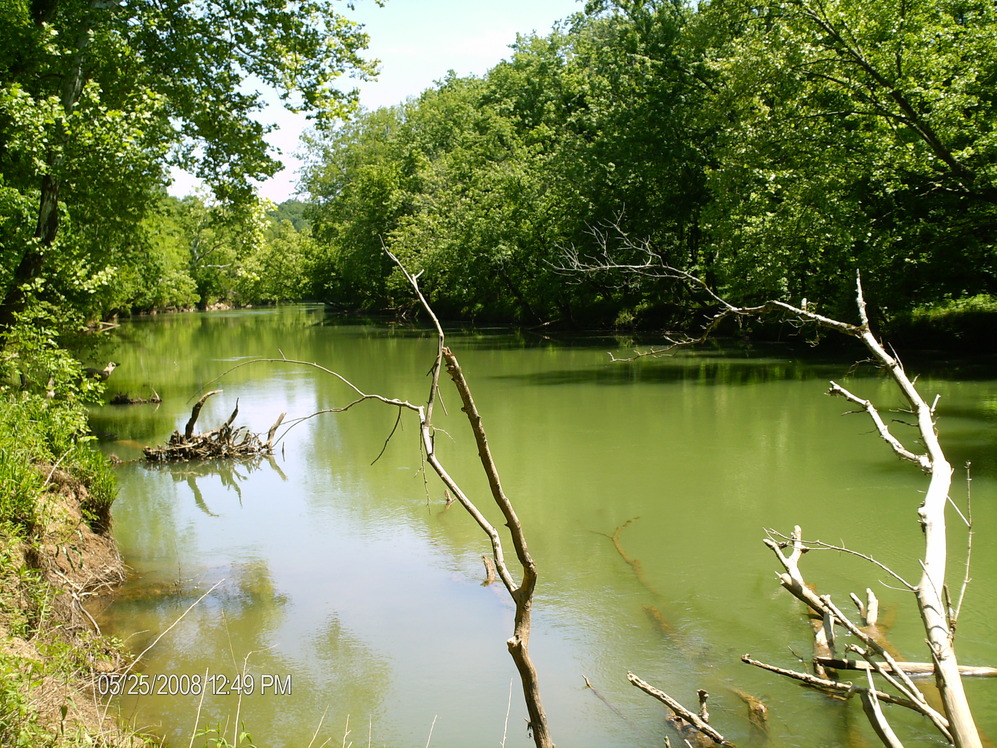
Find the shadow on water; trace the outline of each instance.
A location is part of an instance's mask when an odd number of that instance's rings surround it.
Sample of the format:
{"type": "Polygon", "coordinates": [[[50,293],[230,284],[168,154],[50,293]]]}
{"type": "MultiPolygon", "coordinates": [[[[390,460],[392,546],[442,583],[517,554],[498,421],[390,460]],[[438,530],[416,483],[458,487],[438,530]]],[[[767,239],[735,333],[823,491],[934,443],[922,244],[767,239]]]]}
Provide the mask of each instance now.
{"type": "Polygon", "coordinates": [[[218,478],[224,489],[235,493],[241,508],[243,497],[241,484],[248,480],[252,474],[262,470],[272,469],[282,481],[286,482],[288,478],[272,455],[238,459],[222,459],[193,462],[176,462],[172,463],[154,462],[141,463],[146,470],[168,474],[177,483],[185,483],[190,488],[196,507],[212,518],[220,516],[210,510],[197,479],[208,478],[218,478]]]}
{"type": "Polygon", "coordinates": [[[628,385],[636,383],[667,384],[692,382],[706,385],[745,385],[789,381],[827,380],[851,376],[874,377],[879,374],[869,366],[860,366],[843,362],[807,361],[796,359],[754,355],[725,356],[715,351],[704,352],[682,351],[665,358],[612,362],[607,355],[605,363],[588,367],[502,375],[493,378],[519,381],[531,385],[558,385],[581,384],[628,385]]]}

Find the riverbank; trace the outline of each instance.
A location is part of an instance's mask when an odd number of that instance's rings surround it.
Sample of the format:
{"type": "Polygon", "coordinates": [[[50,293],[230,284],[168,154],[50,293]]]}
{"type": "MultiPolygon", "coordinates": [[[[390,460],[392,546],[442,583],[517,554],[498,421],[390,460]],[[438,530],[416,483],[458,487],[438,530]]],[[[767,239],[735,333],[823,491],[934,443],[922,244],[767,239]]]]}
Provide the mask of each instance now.
{"type": "Polygon", "coordinates": [[[16,747],[135,746],[147,744],[140,738],[123,731],[93,687],[100,675],[122,670],[128,661],[120,643],[102,634],[85,606],[97,597],[109,592],[124,579],[124,567],[110,533],[110,509],[116,490],[107,462],[87,444],[83,429],[84,417],[80,407],[19,394],[4,394],[0,403],[0,597],[0,745],[16,747]]]}

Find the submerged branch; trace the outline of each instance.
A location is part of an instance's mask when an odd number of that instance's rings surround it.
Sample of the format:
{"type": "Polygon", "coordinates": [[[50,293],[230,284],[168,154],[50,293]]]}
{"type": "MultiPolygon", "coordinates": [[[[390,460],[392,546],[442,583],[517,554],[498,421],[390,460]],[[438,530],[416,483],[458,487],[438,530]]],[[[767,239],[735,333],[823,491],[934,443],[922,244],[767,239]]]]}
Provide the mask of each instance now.
{"type": "Polygon", "coordinates": [[[722,746],[734,746],[735,744],[729,741],[699,715],[687,709],[667,694],[644,681],[631,672],[627,674],[628,680],[635,686],[664,704],[679,718],[710,739],[716,744],[722,746]]]}

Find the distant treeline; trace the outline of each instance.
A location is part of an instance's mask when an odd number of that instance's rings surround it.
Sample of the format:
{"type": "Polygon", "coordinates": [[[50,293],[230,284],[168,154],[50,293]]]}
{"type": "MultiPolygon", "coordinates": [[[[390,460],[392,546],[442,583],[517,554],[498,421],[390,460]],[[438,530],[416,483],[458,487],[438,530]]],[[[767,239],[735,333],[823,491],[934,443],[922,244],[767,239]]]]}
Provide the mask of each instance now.
{"type": "MultiPolygon", "coordinates": [[[[411,293],[383,250],[386,246],[415,271],[440,314],[451,318],[574,326],[675,325],[698,315],[709,300],[672,283],[628,273],[574,274],[565,268],[568,249],[593,259],[608,251],[615,262],[642,263],[648,255],[694,273],[742,304],[773,297],[814,304],[829,314],[852,318],[854,273],[861,269],[872,309],[885,320],[912,315],[917,309],[991,310],[997,289],[997,8],[984,0],[720,0],[702,3],[594,0],[547,36],[522,36],[504,61],[482,77],[449,77],[402,105],[357,113],[344,124],[308,135],[302,199],[276,207],[253,198],[247,180],[257,174],[206,145],[201,150],[216,197],[167,198],[151,147],[168,132],[170,111],[151,92],[100,108],[90,100],[114,90],[134,91],[143,71],[119,66],[120,44],[138,27],[125,25],[93,40],[89,55],[109,55],[72,110],[82,126],[106,119],[98,134],[48,125],[45,24],[27,17],[17,39],[37,27],[37,71],[20,58],[1,55],[0,146],[1,331],[28,308],[34,320],[97,319],[116,312],[314,299],[348,310],[404,312],[412,307],[411,293]],[[46,158],[62,171],[59,235],[46,228],[46,158]],[[127,114],[140,104],[156,113],[159,131],[127,114]]],[[[201,137],[255,143],[263,130],[220,128],[204,120],[201,137]]],[[[72,73],[73,48],[57,60],[72,73]]],[[[197,118],[203,110],[173,91],[197,118]]]]}
{"type": "Polygon", "coordinates": [[[832,314],[853,318],[855,269],[862,269],[871,302],[885,318],[997,290],[997,160],[997,22],[994,3],[971,0],[717,0],[699,3],[638,1],[592,3],[549,35],[520,37],[510,57],[481,78],[450,78],[400,106],[365,112],[334,133],[312,139],[305,181],[317,256],[311,264],[311,295],[364,310],[391,309],[412,304],[407,290],[381,248],[386,245],[411,268],[425,270],[422,283],[442,313],[463,318],[587,324],[659,322],[683,316],[703,302],[675,286],[631,275],[571,277],[563,272],[565,247],[595,256],[601,233],[620,262],[642,262],[641,244],[672,265],[693,271],[742,303],[775,298],[816,303],[832,314]]]}

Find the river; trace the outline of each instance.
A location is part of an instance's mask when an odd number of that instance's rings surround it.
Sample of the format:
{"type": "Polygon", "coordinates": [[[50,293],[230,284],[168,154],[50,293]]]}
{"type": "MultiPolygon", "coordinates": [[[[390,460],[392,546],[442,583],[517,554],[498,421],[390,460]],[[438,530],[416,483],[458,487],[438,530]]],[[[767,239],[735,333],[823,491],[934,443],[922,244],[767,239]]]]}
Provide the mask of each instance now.
{"type": "MultiPolygon", "coordinates": [[[[611,363],[606,352],[627,353],[624,339],[479,330],[447,336],[471,384],[507,492],[519,511],[539,572],[531,646],[554,739],[559,746],[604,748],[661,745],[667,730],[660,705],[627,683],[629,670],[694,708],[698,687],[710,691],[711,723],[741,745],[762,744],[736,691],[749,692],[769,704],[769,746],[858,746],[878,744],[857,703],[834,701],[740,662],[741,654],[791,668],[810,655],[809,632],[799,605],[776,582],[777,559],[762,543],[766,528],[816,537],[870,554],[914,582],[923,541],[915,513],[927,478],[893,456],[863,415],[843,416],[847,403],[823,395],[831,378],[891,408],[900,405],[896,391],[870,367],[852,367],[863,351],[820,359],[780,346],[708,347],[630,363],[611,363]],[[628,564],[610,538],[617,530],[620,547],[642,572],[628,564]]],[[[457,504],[446,509],[441,483],[421,469],[417,422],[406,413],[390,440],[397,412],[370,401],[345,413],[321,415],[293,426],[270,461],[152,466],[136,460],[119,465],[120,496],[113,508],[114,534],[131,572],[125,587],[99,620],[137,653],[154,644],[127,685],[140,693],[115,700],[125,719],[177,746],[204,745],[200,732],[246,730],[258,746],[514,746],[530,746],[520,685],[504,642],[512,634],[512,605],[500,584],[484,586],[487,539],[457,504]]],[[[140,318],[122,324],[108,353],[118,364],[108,391],[163,396],[162,405],[104,406],[92,414],[104,451],[130,461],[183,426],[200,391],[221,388],[200,413],[199,428],[217,427],[239,402],[238,423],[264,434],[281,411],[291,419],[348,403],[353,395],[338,379],[312,368],[285,363],[244,363],[260,357],[313,361],[340,373],[366,391],[423,402],[436,343],[429,331],[409,326],[337,322],[316,305],[140,318]]],[[[918,384],[938,405],[942,443],[957,470],[953,500],[966,511],[965,462],[972,461],[973,578],[959,618],[957,648],[963,664],[997,664],[997,368],[933,363],[918,384]]],[[[908,660],[926,659],[913,599],[881,570],[856,557],[825,551],[806,555],[803,573],[842,605],[869,585],[880,595],[892,643],[908,660]]],[[[457,395],[444,378],[437,418],[440,458],[490,517],[496,518],[457,395]]],[[[970,698],[983,731],[997,738],[997,680],[969,682],[970,698]]],[[[950,512],[950,577],[954,595],[962,584],[967,532],[950,512]]],[[[939,744],[919,717],[889,712],[900,735],[919,745],[939,744]]],[[[911,428],[892,425],[913,446],[911,428]]]]}

